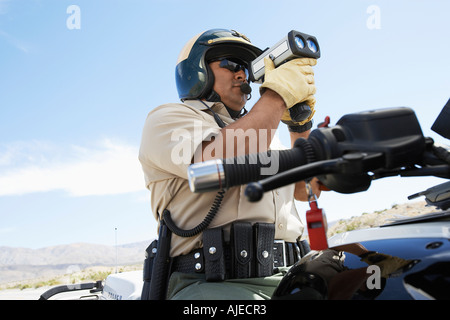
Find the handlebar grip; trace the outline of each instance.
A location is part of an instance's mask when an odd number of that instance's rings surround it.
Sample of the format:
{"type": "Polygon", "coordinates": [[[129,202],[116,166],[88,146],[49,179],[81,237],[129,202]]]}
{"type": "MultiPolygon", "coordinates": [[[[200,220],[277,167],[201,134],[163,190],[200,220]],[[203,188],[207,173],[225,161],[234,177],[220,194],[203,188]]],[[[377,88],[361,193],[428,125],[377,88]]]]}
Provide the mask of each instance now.
{"type": "Polygon", "coordinates": [[[275,150],[231,158],[225,159],[210,160],[200,163],[195,163],[189,166],[188,171],[188,177],[190,188],[192,192],[205,192],[224,189],[239,185],[247,184],[261,179],[293,168],[313,161],[314,155],[312,148],[307,140],[303,139],[298,139],[300,140],[292,149],[284,150],[275,150]]]}
{"type": "Polygon", "coordinates": [[[306,102],[302,102],[297,104],[288,109],[290,114],[291,119],[296,122],[300,122],[306,120],[310,116],[312,112],[310,107],[306,102]]]}

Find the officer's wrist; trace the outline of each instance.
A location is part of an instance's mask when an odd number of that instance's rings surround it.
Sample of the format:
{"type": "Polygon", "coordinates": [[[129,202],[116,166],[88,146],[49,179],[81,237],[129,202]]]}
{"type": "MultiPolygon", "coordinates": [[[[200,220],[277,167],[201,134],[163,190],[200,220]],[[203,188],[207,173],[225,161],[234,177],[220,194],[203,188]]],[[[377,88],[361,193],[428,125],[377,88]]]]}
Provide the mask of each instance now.
{"type": "Polygon", "coordinates": [[[293,124],[294,125],[288,124],[288,130],[291,132],[301,133],[311,129],[313,125],[313,121],[312,120],[302,125],[299,125],[293,124]]]}
{"type": "Polygon", "coordinates": [[[280,95],[275,91],[271,89],[267,88],[264,88],[263,92],[261,95],[262,98],[266,99],[270,99],[271,103],[271,105],[275,105],[283,109],[283,110],[286,109],[286,105],[284,100],[281,95],[280,95]]]}

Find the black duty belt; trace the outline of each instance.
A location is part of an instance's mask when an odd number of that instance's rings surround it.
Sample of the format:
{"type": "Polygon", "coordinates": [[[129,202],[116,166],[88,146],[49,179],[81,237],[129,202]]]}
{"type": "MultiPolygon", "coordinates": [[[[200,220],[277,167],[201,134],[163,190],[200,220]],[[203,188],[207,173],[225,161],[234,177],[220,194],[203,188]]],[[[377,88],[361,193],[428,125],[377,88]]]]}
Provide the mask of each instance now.
{"type": "Polygon", "coordinates": [[[203,248],[194,250],[188,254],[172,258],[171,272],[194,273],[204,273],[208,281],[222,281],[226,279],[261,277],[269,276],[274,273],[274,268],[294,265],[300,258],[300,249],[297,243],[292,243],[281,240],[274,240],[274,224],[259,223],[252,227],[250,223],[241,222],[233,224],[231,231],[231,241],[228,243],[223,242],[223,233],[221,228],[217,228],[205,230],[203,236],[203,248]]]}

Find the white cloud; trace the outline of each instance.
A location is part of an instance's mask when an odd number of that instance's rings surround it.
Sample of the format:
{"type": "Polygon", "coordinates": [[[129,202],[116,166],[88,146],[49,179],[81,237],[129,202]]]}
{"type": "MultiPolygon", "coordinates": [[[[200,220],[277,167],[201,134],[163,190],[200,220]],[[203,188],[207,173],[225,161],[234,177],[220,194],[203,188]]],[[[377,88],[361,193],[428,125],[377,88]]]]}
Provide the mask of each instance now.
{"type": "Polygon", "coordinates": [[[0,229],[0,236],[5,235],[12,234],[16,232],[17,232],[17,228],[13,227],[3,227],[1,228],[0,229]]]}
{"type": "Polygon", "coordinates": [[[45,192],[62,190],[73,196],[103,195],[135,192],[144,190],[144,182],[142,170],[138,158],[138,150],[137,146],[132,146],[108,140],[104,140],[95,145],[87,147],[79,146],[62,147],[40,142],[16,143],[3,148],[4,152],[0,154],[0,196],[18,195],[36,192],[45,192]]]}
{"type": "MultiPolygon", "coordinates": [[[[2,37],[7,40],[10,44],[19,50],[25,53],[29,53],[31,48],[29,45],[13,36],[6,32],[2,30],[0,30],[0,37],[2,37]]],[[[0,10],[1,10],[1,6],[0,5],[0,10]]],[[[0,11],[0,16],[1,14],[1,12],[0,11]]]]}
{"type": "MultiPolygon", "coordinates": [[[[28,44],[7,32],[3,31],[5,30],[0,30],[0,38],[4,39],[14,47],[24,53],[28,53],[30,52],[32,47],[28,44]]],[[[9,14],[10,9],[10,4],[11,0],[0,0],[0,16],[9,14]]]]}

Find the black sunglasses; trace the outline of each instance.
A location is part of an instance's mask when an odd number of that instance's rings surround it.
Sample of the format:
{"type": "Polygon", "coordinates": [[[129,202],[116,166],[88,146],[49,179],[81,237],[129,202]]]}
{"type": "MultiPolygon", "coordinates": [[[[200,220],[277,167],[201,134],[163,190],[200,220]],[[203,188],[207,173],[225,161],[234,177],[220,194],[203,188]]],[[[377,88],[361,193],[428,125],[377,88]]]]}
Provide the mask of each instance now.
{"type": "Polygon", "coordinates": [[[237,72],[241,70],[243,70],[246,76],[247,79],[249,75],[249,74],[248,70],[245,64],[239,63],[226,58],[221,58],[223,59],[215,60],[216,61],[220,61],[219,67],[227,69],[233,72],[237,72]]]}

